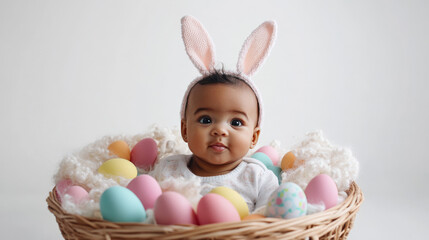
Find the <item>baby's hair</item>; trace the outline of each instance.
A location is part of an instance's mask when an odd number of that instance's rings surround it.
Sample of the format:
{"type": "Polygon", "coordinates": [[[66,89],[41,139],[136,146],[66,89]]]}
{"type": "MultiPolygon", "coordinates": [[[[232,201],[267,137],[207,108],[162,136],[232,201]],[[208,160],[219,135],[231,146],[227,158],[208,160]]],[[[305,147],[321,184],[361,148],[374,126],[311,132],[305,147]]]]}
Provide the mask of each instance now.
{"type": "Polygon", "coordinates": [[[216,69],[213,70],[212,73],[206,76],[196,83],[200,85],[217,84],[217,83],[224,84],[237,85],[241,83],[245,83],[245,81],[241,78],[235,74],[233,74],[225,72],[223,68],[218,70],[216,69]]]}
{"type": "MultiPolygon", "coordinates": [[[[241,78],[233,74],[232,74],[225,72],[223,68],[218,70],[217,69],[213,69],[210,74],[204,77],[200,80],[194,85],[204,85],[219,84],[238,85],[241,83],[245,83],[241,78]]],[[[186,118],[186,111],[188,106],[188,102],[189,96],[188,94],[186,101],[186,104],[184,109],[185,113],[184,117],[186,118]]]]}

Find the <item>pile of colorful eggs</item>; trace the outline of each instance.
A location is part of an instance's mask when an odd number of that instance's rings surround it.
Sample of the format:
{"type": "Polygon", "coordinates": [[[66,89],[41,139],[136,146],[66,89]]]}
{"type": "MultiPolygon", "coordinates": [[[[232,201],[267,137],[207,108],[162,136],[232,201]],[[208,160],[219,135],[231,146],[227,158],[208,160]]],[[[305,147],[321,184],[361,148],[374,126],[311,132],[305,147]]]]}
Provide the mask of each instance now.
{"type": "MultiPolygon", "coordinates": [[[[118,186],[114,186],[109,188],[104,191],[100,198],[100,211],[104,220],[115,222],[144,222],[146,219],[146,210],[153,209],[156,223],[162,225],[169,225],[186,224],[201,225],[224,222],[235,222],[255,217],[249,214],[248,206],[242,196],[232,189],[225,187],[217,187],[213,189],[199,200],[197,207],[195,211],[189,200],[179,193],[171,191],[162,192],[161,188],[157,181],[149,175],[143,174],[134,178],[126,187],[118,186]]],[[[78,202],[84,200],[85,194],[75,195],[72,191],[76,186],[69,186],[66,193],[72,196],[74,200],[78,202]]],[[[60,182],[57,186],[57,191],[67,184],[71,182],[60,182]]],[[[87,194],[86,190],[83,191],[87,194]]]]}
{"type": "MultiPolygon", "coordinates": [[[[110,153],[118,157],[105,161],[97,171],[107,177],[116,178],[121,177],[132,179],[126,187],[114,186],[105,190],[100,198],[100,211],[103,219],[114,222],[142,222],[146,220],[146,213],[147,209],[153,209],[154,217],[157,224],[166,225],[188,224],[201,225],[224,222],[230,222],[267,217],[283,218],[288,219],[306,215],[308,203],[313,204],[323,204],[326,209],[336,205],[338,200],[338,191],[335,183],[328,175],[320,174],[311,180],[304,191],[297,185],[291,182],[281,183],[281,172],[296,167],[303,162],[297,161],[293,153],[289,152],[284,156],[279,164],[279,155],[275,149],[270,146],[264,146],[254,153],[251,157],[260,161],[278,177],[280,185],[269,198],[264,215],[256,214],[251,215],[245,201],[241,195],[232,189],[223,186],[214,188],[200,199],[195,210],[188,199],[179,193],[171,191],[163,192],[157,181],[149,175],[144,174],[137,176],[137,167],[148,170],[155,162],[157,158],[157,144],[152,138],[145,138],[135,145],[131,151],[127,144],[123,141],[113,142],[108,148],[110,153]]],[[[70,180],[63,180],[58,183],[56,187],[59,196],[70,195],[76,204],[81,202],[89,196],[87,190],[79,186],[72,186],[70,180]]]]}
{"type": "Polygon", "coordinates": [[[295,168],[305,163],[303,159],[297,160],[294,154],[291,152],[286,153],[281,160],[278,152],[272,146],[263,146],[256,151],[251,157],[260,161],[277,176],[280,185],[277,189],[271,196],[268,201],[265,216],[269,217],[282,218],[288,219],[306,215],[308,203],[313,204],[323,204],[324,208],[328,209],[336,205],[338,200],[338,190],[336,185],[332,178],[325,174],[321,174],[313,178],[309,183],[304,191],[297,185],[295,183],[289,182],[282,183],[281,173],[295,168]]]}
{"type": "MultiPolygon", "coordinates": [[[[115,157],[106,161],[98,168],[98,172],[109,178],[117,179],[119,176],[128,179],[133,179],[138,175],[137,167],[143,169],[147,170],[154,165],[158,155],[158,150],[156,141],[151,138],[145,138],[140,141],[130,150],[129,146],[126,142],[121,140],[113,142],[108,146],[109,154],[115,157]]],[[[65,179],[57,183],[56,188],[57,195],[60,201],[62,196],[67,195],[71,196],[74,203],[78,204],[88,197],[88,190],[78,185],[72,185],[71,180],[65,179]]]]}
{"type": "Polygon", "coordinates": [[[162,192],[161,188],[155,179],[149,175],[142,174],[135,178],[129,183],[127,187],[116,186],[108,188],[101,196],[100,201],[100,209],[103,219],[114,222],[143,222],[146,218],[146,210],[153,209],[155,220],[157,224],[164,225],[189,224],[200,225],[223,222],[230,222],[239,221],[249,214],[248,206],[244,200],[238,193],[231,189],[226,187],[219,187],[215,188],[209,193],[203,196],[198,203],[196,211],[193,208],[189,200],[179,193],[171,191],[162,192]]]}
{"type": "Polygon", "coordinates": [[[320,174],[313,178],[306,187],[304,192],[296,183],[288,182],[282,183],[270,197],[267,204],[265,216],[267,217],[282,218],[288,219],[303,216],[307,214],[307,208],[308,204],[312,204],[323,205],[324,209],[328,209],[336,205],[338,201],[338,192],[337,187],[332,178],[325,174],[320,174]]]}

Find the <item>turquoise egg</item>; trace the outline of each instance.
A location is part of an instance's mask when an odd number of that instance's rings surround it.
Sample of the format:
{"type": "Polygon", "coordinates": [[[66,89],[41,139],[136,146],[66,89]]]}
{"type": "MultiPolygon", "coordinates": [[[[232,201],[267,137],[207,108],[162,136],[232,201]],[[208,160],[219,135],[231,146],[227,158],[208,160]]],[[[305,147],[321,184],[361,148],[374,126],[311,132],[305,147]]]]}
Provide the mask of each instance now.
{"type": "Polygon", "coordinates": [[[120,186],[113,186],[104,191],[100,199],[100,209],[103,219],[114,222],[143,222],[146,218],[146,212],[141,202],[137,196],[130,190],[124,187],[120,186]]]}
{"type": "Polygon", "coordinates": [[[260,152],[257,152],[252,155],[251,154],[251,158],[257,159],[258,160],[264,164],[268,169],[269,166],[273,166],[273,164],[270,158],[264,153],[260,152]]]}
{"type": "Polygon", "coordinates": [[[282,169],[279,167],[271,165],[272,166],[267,166],[267,168],[273,172],[276,176],[278,180],[278,183],[281,184],[282,177],[281,176],[282,169]]]}
{"type": "Polygon", "coordinates": [[[307,211],[307,200],[306,196],[304,192],[297,184],[290,182],[285,182],[278,187],[276,191],[274,191],[268,200],[265,216],[269,217],[289,219],[298,217],[306,215],[307,211]]]}

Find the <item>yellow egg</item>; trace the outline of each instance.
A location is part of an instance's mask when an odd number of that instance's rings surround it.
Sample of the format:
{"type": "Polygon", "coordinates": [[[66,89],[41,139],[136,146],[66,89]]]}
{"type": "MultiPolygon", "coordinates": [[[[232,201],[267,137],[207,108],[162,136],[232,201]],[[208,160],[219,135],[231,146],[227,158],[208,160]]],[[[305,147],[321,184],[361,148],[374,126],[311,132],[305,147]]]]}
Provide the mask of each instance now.
{"type": "Polygon", "coordinates": [[[111,155],[115,155],[121,158],[125,159],[130,160],[130,150],[129,146],[125,141],[119,140],[112,143],[108,146],[108,150],[110,151],[111,155]]]}
{"type": "Polygon", "coordinates": [[[99,167],[98,172],[102,174],[107,177],[113,177],[118,176],[123,177],[128,179],[132,179],[136,177],[137,175],[137,169],[133,163],[128,160],[120,158],[115,158],[109,160],[105,162],[99,167]]]}
{"type": "Polygon", "coordinates": [[[293,168],[296,157],[295,156],[292,152],[287,152],[283,157],[281,163],[281,167],[283,171],[287,171],[285,170],[289,169],[293,168]]]}
{"type": "Polygon", "coordinates": [[[232,203],[232,204],[237,210],[239,214],[241,219],[249,215],[249,211],[248,206],[242,196],[234,190],[230,188],[222,186],[214,188],[210,192],[210,193],[214,193],[220,195],[225,198],[232,203]]]}

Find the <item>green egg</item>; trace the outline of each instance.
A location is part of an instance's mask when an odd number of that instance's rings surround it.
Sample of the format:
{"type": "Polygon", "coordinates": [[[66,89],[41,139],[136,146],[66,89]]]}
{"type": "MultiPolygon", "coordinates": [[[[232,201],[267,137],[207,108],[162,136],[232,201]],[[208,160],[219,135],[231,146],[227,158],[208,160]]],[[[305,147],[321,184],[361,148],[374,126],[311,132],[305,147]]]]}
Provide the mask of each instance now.
{"type": "Polygon", "coordinates": [[[282,179],[281,175],[282,169],[279,167],[271,165],[272,166],[268,166],[266,167],[270,170],[277,176],[279,184],[281,184],[282,179]]]}
{"type": "Polygon", "coordinates": [[[268,166],[273,166],[273,164],[270,158],[264,153],[261,152],[257,152],[252,155],[251,154],[251,158],[257,159],[258,160],[264,164],[268,169],[270,167],[268,166]]]}
{"type": "Polygon", "coordinates": [[[137,196],[130,190],[124,187],[120,186],[113,186],[104,191],[100,199],[100,210],[104,220],[115,222],[143,222],[146,218],[146,212],[141,202],[137,196]]]}

